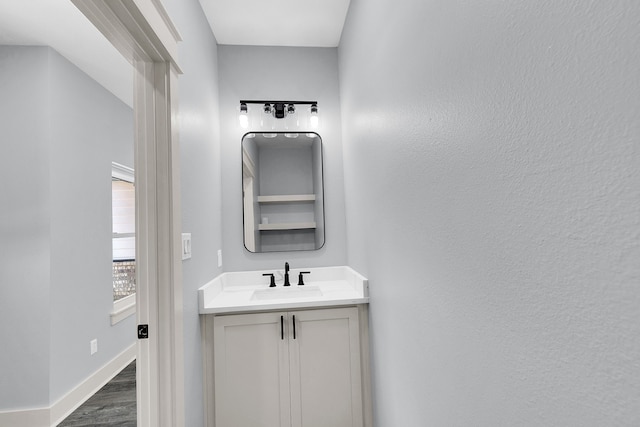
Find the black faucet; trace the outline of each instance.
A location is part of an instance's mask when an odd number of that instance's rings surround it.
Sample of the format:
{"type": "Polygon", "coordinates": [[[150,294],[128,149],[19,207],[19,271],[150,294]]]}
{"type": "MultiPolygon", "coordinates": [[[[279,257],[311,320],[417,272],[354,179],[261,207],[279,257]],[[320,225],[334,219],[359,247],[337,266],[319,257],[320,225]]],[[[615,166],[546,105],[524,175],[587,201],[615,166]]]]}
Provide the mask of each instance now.
{"type": "Polygon", "coordinates": [[[282,286],[290,286],[289,273],[290,268],[288,262],[285,262],[285,268],[284,281],[284,285],[282,286]]]}

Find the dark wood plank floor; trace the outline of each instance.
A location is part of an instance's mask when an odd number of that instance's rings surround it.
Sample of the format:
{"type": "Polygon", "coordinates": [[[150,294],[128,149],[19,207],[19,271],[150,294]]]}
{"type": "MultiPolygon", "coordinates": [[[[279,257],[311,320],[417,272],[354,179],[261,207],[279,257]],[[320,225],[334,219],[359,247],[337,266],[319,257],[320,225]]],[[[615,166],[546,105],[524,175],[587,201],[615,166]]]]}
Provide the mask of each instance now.
{"type": "Polygon", "coordinates": [[[131,427],[136,427],[136,366],[134,361],[94,395],[65,419],[58,427],[104,427],[108,426],[131,427]]]}

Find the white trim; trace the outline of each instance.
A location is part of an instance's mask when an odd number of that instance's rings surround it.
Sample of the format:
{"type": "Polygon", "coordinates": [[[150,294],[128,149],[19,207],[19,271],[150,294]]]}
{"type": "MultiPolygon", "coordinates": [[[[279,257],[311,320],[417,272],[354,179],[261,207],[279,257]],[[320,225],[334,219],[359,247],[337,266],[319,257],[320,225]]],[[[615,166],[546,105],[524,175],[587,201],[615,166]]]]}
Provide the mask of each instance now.
{"type": "Polygon", "coordinates": [[[0,412],[0,426],[30,426],[37,427],[56,426],[91,397],[133,361],[136,357],[136,345],[133,344],[95,372],[49,407],[23,410],[0,412]]]}
{"type": "Polygon", "coordinates": [[[182,275],[178,130],[177,75],[181,72],[177,62],[177,32],[164,8],[158,7],[158,0],[71,0],[81,11],[132,64],[135,69],[134,92],[136,204],[136,249],[137,323],[150,325],[148,338],[137,341],[137,425],[141,427],[184,427],[184,369],[182,275]]]}
{"type": "Polygon", "coordinates": [[[171,20],[165,9],[156,7],[160,1],[154,0],[70,0],[105,36],[123,55],[128,60],[134,65],[136,61],[159,62],[170,62],[180,74],[181,72],[177,62],[177,43],[180,39],[174,25],[167,25],[171,20]]]}
{"type": "Polygon", "coordinates": [[[112,238],[126,238],[135,237],[135,233],[112,233],[112,238]]]}
{"type": "Polygon", "coordinates": [[[256,235],[255,231],[256,225],[255,213],[253,203],[255,198],[253,189],[254,185],[254,176],[243,176],[243,214],[244,242],[246,249],[252,252],[256,252],[256,235]]]}
{"type": "Polygon", "coordinates": [[[172,35],[175,41],[182,41],[183,40],[179,32],[171,20],[168,13],[164,7],[160,0],[151,0],[155,7],[158,11],[164,23],[168,28],[172,35]]]}
{"type": "Polygon", "coordinates": [[[31,409],[1,412],[0,413],[0,426],[22,426],[45,427],[50,425],[50,408],[38,408],[36,409],[31,409]]]}
{"type": "Polygon", "coordinates": [[[255,231],[257,222],[253,204],[254,204],[255,197],[253,189],[254,185],[254,181],[256,174],[255,169],[255,165],[245,147],[242,147],[243,159],[243,217],[244,243],[247,250],[251,252],[256,252],[256,235],[255,231]]]}
{"type": "Polygon", "coordinates": [[[134,183],[135,181],[135,176],[134,169],[120,164],[112,161],[112,177],[129,182],[134,183]]]}
{"type": "Polygon", "coordinates": [[[371,372],[370,345],[369,324],[369,304],[359,304],[358,311],[360,330],[360,345],[362,390],[364,427],[373,427],[373,406],[371,372]]]}
{"type": "Polygon", "coordinates": [[[283,223],[263,224],[259,224],[259,230],[263,231],[270,230],[288,230],[311,229],[316,229],[316,222],[302,222],[300,223],[283,223]]]}
{"type": "Polygon", "coordinates": [[[258,203],[281,203],[304,202],[315,201],[316,199],[315,194],[304,194],[302,195],[276,195],[262,196],[258,196],[258,203]]]}
{"type": "Polygon", "coordinates": [[[91,397],[133,361],[136,359],[136,345],[133,344],[106,364],[52,405],[50,411],[51,426],[55,426],[91,397]]]}
{"type": "Polygon", "coordinates": [[[243,154],[243,165],[247,170],[248,174],[252,177],[256,177],[256,171],[255,173],[256,168],[254,163],[251,157],[245,148],[243,146],[242,150],[243,154]]]}
{"type": "Polygon", "coordinates": [[[123,320],[131,315],[135,314],[136,310],[136,294],[133,294],[113,302],[113,310],[110,315],[111,321],[112,326],[123,320]]]}
{"type": "Polygon", "coordinates": [[[201,335],[201,340],[203,347],[203,396],[205,404],[205,427],[215,427],[215,379],[214,374],[215,370],[214,359],[214,315],[200,315],[201,335]]]}

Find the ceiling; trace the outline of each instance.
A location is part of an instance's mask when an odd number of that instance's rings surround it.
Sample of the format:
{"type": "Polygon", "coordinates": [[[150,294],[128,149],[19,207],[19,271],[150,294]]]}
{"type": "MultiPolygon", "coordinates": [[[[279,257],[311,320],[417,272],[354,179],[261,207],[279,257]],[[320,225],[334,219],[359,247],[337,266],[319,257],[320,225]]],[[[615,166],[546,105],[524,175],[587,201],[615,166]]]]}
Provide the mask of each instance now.
{"type": "MultiPolygon", "coordinates": [[[[27,45],[50,46],[89,75],[128,105],[133,106],[133,72],[131,66],[69,0],[0,0],[0,45],[27,45]]],[[[219,44],[277,46],[333,47],[338,46],[350,0],[199,0],[219,44]]]]}
{"type": "Polygon", "coordinates": [[[0,0],[0,45],[25,45],[50,46],[130,106],[133,106],[133,74],[132,67],[124,58],[69,0],[0,0]]]}
{"type": "Polygon", "coordinates": [[[199,0],[219,44],[240,45],[330,47],[338,47],[350,0],[199,0]]]}

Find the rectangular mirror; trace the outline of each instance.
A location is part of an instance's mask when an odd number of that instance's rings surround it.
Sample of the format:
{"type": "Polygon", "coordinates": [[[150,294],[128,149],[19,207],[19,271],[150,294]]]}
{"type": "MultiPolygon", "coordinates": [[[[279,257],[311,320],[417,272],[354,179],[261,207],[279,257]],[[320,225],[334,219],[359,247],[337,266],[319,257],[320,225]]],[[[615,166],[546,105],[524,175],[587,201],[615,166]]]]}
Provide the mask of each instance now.
{"type": "Polygon", "coordinates": [[[243,204],[244,244],[248,251],[256,253],[286,251],[317,250],[323,246],[325,240],[324,225],[322,143],[320,136],[312,132],[271,132],[252,132],[244,135],[242,140],[243,204]]]}

